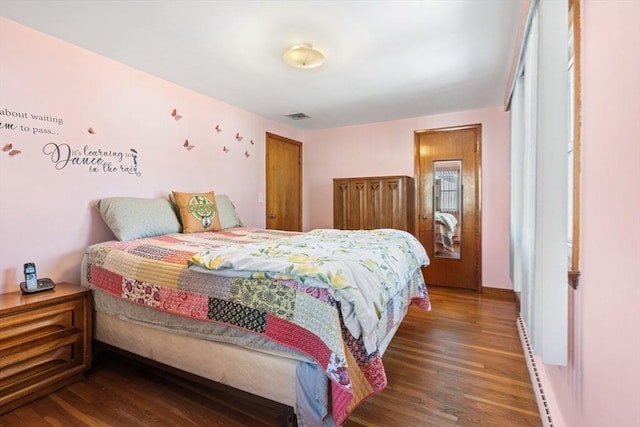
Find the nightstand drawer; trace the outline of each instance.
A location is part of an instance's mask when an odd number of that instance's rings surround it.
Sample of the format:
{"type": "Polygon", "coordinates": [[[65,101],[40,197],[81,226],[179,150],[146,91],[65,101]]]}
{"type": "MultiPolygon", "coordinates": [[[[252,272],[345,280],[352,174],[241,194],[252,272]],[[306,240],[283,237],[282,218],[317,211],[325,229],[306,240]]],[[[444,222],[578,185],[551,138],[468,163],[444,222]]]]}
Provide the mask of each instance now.
{"type": "Polygon", "coordinates": [[[0,396],[2,393],[3,383],[6,379],[22,372],[38,370],[46,365],[75,364],[79,364],[83,361],[78,359],[78,347],[82,342],[82,335],[80,330],[70,330],[72,329],[49,335],[45,339],[41,339],[30,342],[29,350],[21,352],[10,352],[0,353],[0,396]]]}
{"type": "Polygon", "coordinates": [[[57,332],[74,328],[78,324],[83,326],[82,299],[65,303],[48,306],[40,309],[36,313],[28,311],[0,318],[0,331],[2,331],[0,338],[0,358],[3,354],[5,349],[18,349],[24,345],[29,346],[29,342],[41,337],[57,333],[57,332]]]}

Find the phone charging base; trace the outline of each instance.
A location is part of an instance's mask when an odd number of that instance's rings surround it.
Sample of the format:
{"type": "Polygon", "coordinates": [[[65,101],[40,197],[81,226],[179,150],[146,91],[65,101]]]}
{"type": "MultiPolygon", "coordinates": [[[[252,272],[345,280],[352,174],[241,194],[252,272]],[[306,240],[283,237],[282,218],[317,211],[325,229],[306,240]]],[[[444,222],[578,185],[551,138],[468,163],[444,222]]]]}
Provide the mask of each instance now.
{"type": "Polygon", "coordinates": [[[28,294],[41,291],[50,290],[55,287],[55,283],[49,278],[38,278],[37,281],[37,286],[32,289],[28,289],[25,282],[20,282],[20,288],[23,294],[28,294]]]}

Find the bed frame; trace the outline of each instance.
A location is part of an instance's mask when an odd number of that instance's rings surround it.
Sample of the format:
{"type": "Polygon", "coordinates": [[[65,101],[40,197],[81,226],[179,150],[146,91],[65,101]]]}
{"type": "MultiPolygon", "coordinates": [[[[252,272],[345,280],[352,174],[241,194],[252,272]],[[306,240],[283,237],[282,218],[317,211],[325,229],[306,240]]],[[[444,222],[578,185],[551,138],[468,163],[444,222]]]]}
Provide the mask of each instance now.
{"type": "Polygon", "coordinates": [[[293,407],[219,383],[174,367],[159,362],[102,342],[97,340],[93,340],[93,360],[105,357],[110,353],[116,354],[131,360],[134,363],[138,363],[141,367],[149,369],[154,376],[159,376],[171,383],[199,394],[209,399],[215,400],[220,395],[235,399],[241,403],[233,406],[234,409],[248,413],[240,407],[252,408],[250,413],[255,413],[256,406],[260,407],[260,413],[268,414],[270,419],[275,418],[278,422],[279,427],[298,427],[297,418],[293,407]]]}
{"type": "Polygon", "coordinates": [[[167,332],[125,321],[100,312],[94,312],[94,355],[100,358],[100,353],[107,351],[123,355],[131,359],[215,391],[241,399],[248,403],[257,404],[276,413],[281,427],[297,426],[295,411],[295,376],[297,360],[255,351],[231,344],[220,343],[167,332]],[[252,364],[241,363],[234,367],[235,361],[242,360],[246,361],[250,356],[252,364]],[[229,375],[230,372],[245,373],[241,376],[229,375]]]}

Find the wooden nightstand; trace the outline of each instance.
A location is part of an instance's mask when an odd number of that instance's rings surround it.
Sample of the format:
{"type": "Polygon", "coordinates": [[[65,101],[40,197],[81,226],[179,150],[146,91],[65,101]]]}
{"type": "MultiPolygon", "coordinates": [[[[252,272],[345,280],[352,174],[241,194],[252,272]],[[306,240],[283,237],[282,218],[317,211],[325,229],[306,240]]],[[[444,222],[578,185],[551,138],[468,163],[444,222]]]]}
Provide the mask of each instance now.
{"type": "Polygon", "coordinates": [[[19,291],[0,295],[0,415],[26,403],[83,378],[85,371],[91,367],[92,310],[90,290],[79,286],[61,282],[52,290],[25,295],[19,291]]]}

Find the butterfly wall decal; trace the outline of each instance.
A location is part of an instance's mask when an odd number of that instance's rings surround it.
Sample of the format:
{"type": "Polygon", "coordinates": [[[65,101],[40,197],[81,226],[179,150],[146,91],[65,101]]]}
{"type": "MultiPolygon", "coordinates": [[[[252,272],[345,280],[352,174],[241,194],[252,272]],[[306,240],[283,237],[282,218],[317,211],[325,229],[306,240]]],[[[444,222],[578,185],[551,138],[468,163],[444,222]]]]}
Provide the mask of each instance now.
{"type": "Polygon", "coordinates": [[[190,144],[187,138],[183,144],[183,148],[184,147],[188,150],[186,151],[191,151],[195,146],[190,144]]]}
{"type": "Polygon", "coordinates": [[[241,134],[238,133],[237,132],[235,137],[239,142],[242,141],[243,137],[239,135],[241,134]]]}
{"type": "Polygon", "coordinates": [[[229,148],[226,146],[224,146],[223,149],[224,152],[227,153],[229,152],[229,148]]]}
{"type": "Polygon", "coordinates": [[[214,129],[218,132],[218,133],[222,131],[222,130],[219,125],[216,125],[214,129]]]}
{"type": "Polygon", "coordinates": [[[16,155],[21,153],[21,151],[13,148],[13,145],[10,143],[6,144],[5,144],[2,149],[3,152],[8,152],[8,154],[10,157],[14,157],[16,155]]]}
{"type": "Polygon", "coordinates": [[[93,128],[91,127],[90,126],[87,130],[88,133],[91,134],[95,134],[95,132],[93,128]]]}
{"type": "Polygon", "coordinates": [[[248,157],[246,158],[250,157],[250,155],[248,151],[245,151],[245,157],[248,157]]]}
{"type": "Polygon", "coordinates": [[[254,145],[254,141],[252,138],[250,141],[251,146],[252,145],[254,145]]]}
{"type": "Polygon", "coordinates": [[[181,119],[182,117],[182,115],[179,115],[176,108],[175,107],[172,111],[171,116],[177,121],[181,119]]]}

